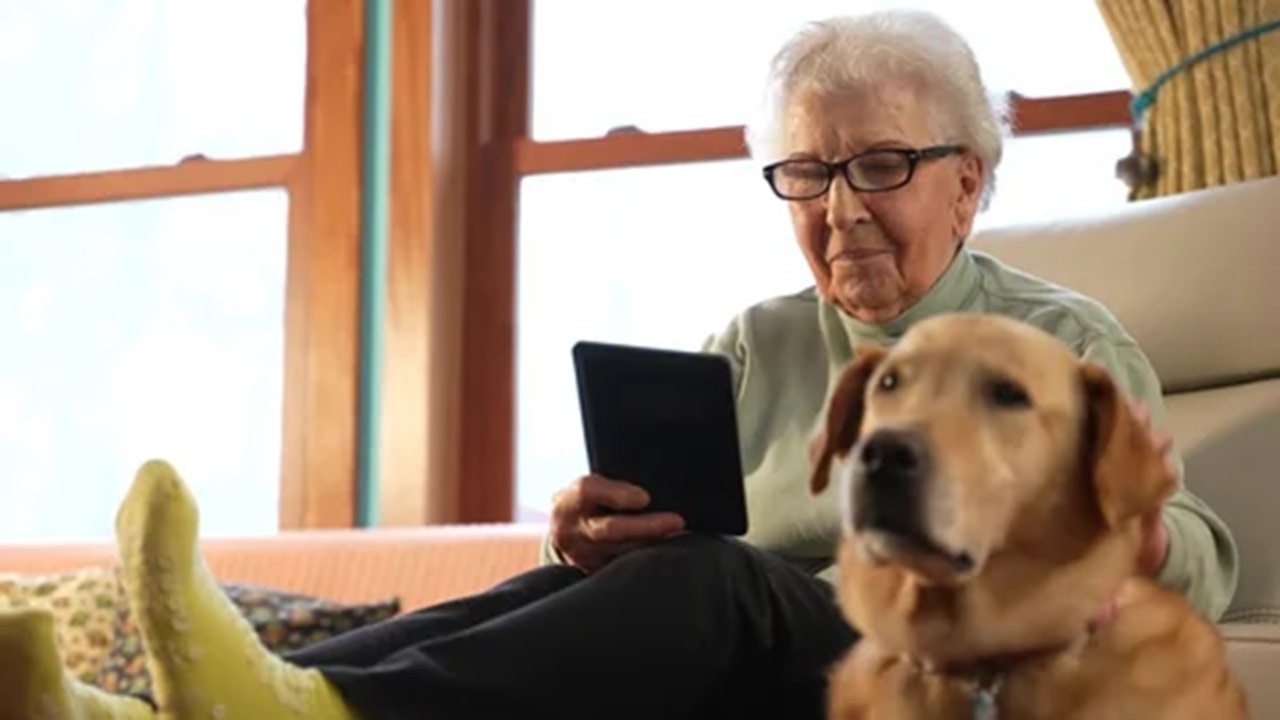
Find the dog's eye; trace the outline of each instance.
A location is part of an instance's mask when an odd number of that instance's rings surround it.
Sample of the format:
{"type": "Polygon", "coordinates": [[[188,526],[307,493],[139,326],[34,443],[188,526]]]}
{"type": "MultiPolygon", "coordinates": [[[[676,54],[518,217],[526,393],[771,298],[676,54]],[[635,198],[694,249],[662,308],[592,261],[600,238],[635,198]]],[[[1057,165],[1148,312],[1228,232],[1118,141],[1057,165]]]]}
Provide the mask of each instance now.
{"type": "Polygon", "coordinates": [[[896,371],[890,370],[881,375],[877,383],[877,389],[881,391],[888,392],[892,391],[897,388],[899,381],[896,371]]]}
{"type": "Polygon", "coordinates": [[[992,383],[989,388],[989,397],[994,406],[1005,408],[1025,408],[1031,405],[1030,397],[1022,387],[1010,381],[1000,380],[992,383]]]}

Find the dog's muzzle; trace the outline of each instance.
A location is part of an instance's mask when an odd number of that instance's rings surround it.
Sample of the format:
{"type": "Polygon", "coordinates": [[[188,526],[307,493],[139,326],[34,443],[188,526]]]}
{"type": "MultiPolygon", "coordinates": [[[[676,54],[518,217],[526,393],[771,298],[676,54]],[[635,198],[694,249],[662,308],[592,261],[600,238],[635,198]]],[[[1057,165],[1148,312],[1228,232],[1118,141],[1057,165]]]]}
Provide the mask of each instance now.
{"type": "Polygon", "coordinates": [[[858,448],[855,467],[852,516],[854,529],[861,531],[880,531],[911,536],[924,534],[924,500],[931,464],[927,446],[918,433],[901,430],[877,430],[863,441],[858,448]]]}
{"type": "Polygon", "coordinates": [[[965,572],[972,568],[973,559],[965,553],[951,553],[939,544],[930,528],[927,506],[935,473],[928,442],[920,432],[903,429],[879,429],[868,435],[858,444],[852,464],[846,512],[853,532],[875,538],[875,546],[893,554],[932,556],[942,561],[954,572],[965,572]]]}

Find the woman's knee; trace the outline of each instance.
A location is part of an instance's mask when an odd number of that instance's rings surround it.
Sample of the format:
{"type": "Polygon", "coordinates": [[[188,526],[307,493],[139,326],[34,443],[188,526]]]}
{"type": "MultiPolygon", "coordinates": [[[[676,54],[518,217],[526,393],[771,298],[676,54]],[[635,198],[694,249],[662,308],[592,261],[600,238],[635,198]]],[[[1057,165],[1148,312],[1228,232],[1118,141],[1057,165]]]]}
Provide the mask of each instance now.
{"type": "Polygon", "coordinates": [[[707,576],[714,577],[754,575],[761,572],[768,561],[763,552],[737,539],[691,533],[680,535],[641,547],[614,561],[611,565],[627,566],[633,569],[637,566],[649,566],[667,573],[678,573],[684,577],[707,576]]]}

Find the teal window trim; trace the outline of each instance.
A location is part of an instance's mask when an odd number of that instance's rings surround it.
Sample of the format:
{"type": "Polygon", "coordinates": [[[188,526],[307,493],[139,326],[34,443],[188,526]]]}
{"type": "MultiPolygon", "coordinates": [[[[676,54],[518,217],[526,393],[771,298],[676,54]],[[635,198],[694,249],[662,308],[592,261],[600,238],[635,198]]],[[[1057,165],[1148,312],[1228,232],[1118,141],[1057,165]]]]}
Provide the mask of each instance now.
{"type": "Polygon", "coordinates": [[[392,0],[365,0],[365,52],[362,144],[360,242],[361,271],[360,286],[360,327],[358,357],[358,385],[356,523],[358,527],[373,527],[379,523],[379,441],[381,422],[381,394],[385,328],[390,190],[391,122],[392,0]]]}

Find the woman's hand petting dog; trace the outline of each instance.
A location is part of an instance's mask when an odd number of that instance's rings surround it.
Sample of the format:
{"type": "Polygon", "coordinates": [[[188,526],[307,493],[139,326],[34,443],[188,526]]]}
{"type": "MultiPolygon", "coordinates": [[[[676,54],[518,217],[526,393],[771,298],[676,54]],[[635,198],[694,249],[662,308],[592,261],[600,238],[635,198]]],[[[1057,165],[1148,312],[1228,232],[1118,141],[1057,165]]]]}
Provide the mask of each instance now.
{"type": "MultiPolygon", "coordinates": [[[[1170,541],[1167,529],[1163,522],[1163,504],[1143,518],[1143,532],[1144,538],[1138,560],[1139,570],[1149,576],[1156,576],[1166,560],[1169,551],[1170,541]]],[[[1135,418],[1148,430],[1151,440],[1157,451],[1165,460],[1165,467],[1170,476],[1176,477],[1178,473],[1171,456],[1173,445],[1173,436],[1165,430],[1152,427],[1149,409],[1143,402],[1131,400],[1130,405],[1135,418]]],[[[1093,622],[1094,626],[1106,626],[1116,615],[1116,601],[1113,597],[1100,609],[1093,622]]]]}
{"type": "MultiPolygon", "coordinates": [[[[1154,577],[1163,566],[1169,551],[1170,541],[1167,529],[1162,520],[1163,505],[1143,519],[1144,540],[1139,559],[1139,567],[1145,573],[1154,577]]],[[[1137,420],[1148,429],[1153,443],[1158,453],[1164,458],[1166,469],[1170,476],[1177,479],[1177,469],[1172,458],[1173,436],[1165,430],[1151,427],[1150,410],[1141,402],[1131,400],[1130,404],[1137,420]]]]}
{"type": "Polygon", "coordinates": [[[554,547],[567,562],[588,572],[594,572],[619,556],[641,545],[680,533],[684,528],[684,521],[678,514],[666,512],[641,512],[651,502],[648,493],[636,485],[595,475],[586,475],[555,495],[551,521],[551,540],[554,547]]]}

